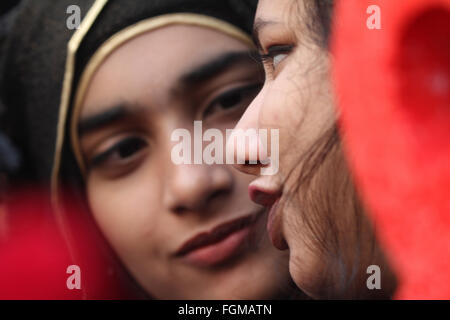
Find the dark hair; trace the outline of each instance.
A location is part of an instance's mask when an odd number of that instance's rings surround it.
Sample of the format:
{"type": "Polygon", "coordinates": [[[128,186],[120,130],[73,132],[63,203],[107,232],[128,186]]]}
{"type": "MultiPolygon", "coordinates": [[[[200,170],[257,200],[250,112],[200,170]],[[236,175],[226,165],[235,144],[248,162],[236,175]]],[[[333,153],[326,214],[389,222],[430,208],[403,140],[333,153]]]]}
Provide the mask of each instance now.
{"type": "MultiPolygon", "coordinates": [[[[319,253],[325,263],[324,270],[318,270],[321,278],[314,282],[314,293],[320,298],[388,298],[392,293],[392,284],[386,285],[386,290],[379,292],[371,292],[365,287],[366,268],[375,261],[384,266],[384,258],[377,244],[371,224],[365,215],[350,173],[342,153],[340,137],[336,122],[328,128],[324,128],[324,132],[306,152],[301,154],[298,160],[298,166],[292,169],[290,176],[295,176],[296,184],[289,192],[282,204],[284,207],[290,199],[295,198],[306,210],[300,209],[299,215],[309,237],[299,236],[305,243],[309,250],[319,253]],[[351,213],[351,230],[342,230],[342,217],[338,217],[337,207],[343,208],[345,212],[351,213]]],[[[292,11],[301,13],[302,25],[308,33],[308,38],[315,45],[324,50],[329,50],[329,45],[332,32],[332,20],[334,8],[334,0],[303,0],[300,8],[300,1],[295,1],[298,10],[292,11]]],[[[386,275],[390,277],[389,270],[386,275]]]]}
{"type": "Polygon", "coordinates": [[[309,30],[312,38],[318,45],[324,48],[328,47],[331,32],[333,11],[334,11],[334,0],[307,0],[304,2],[306,14],[309,18],[306,23],[309,30]]]}

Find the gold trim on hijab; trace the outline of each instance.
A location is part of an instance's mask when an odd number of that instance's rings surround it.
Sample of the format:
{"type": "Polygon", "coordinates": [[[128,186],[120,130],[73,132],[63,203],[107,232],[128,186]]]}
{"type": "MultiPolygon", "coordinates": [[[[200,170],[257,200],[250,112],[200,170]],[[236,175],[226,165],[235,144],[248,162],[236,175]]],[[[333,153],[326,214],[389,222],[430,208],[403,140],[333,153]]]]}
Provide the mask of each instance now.
{"type": "Polygon", "coordinates": [[[67,48],[67,54],[63,84],[57,128],[57,133],[55,147],[54,159],[51,178],[51,186],[52,202],[56,205],[58,186],[58,179],[61,163],[61,155],[64,143],[64,136],[66,120],[70,102],[72,85],[75,69],[76,54],[84,38],[92,26],[106,4],[107,4],[108,0],[96,0],[81,23],[80,27],[74,34],[68,43],[67,48]]]}
{"type": "MultiPolygon", "coordinates": [[[[58,179],[61,162],[61,154],[63,147],[65,126],[70,102],[72,85],[75,69],[76,54],[84,38],[94,23],[104,7],[109,0],[96,0],[86,15],[81,24],[79,29],[73,35],[67,45],[67,54],[61,99],[59,111],[53,168],[52,167],[51,186],[51,199],[52,205],[55,210],[55,219],[57,224],[61,231],[62,236],[67,246],[69,254],[72,260],[75,261],[76,254],[72,245],[73,241],[72,235],[64,218],[64,214],[61,206],[59,202],[58,185],[58,179]]],[[[86,300],[87,294],[86,290],[82,290],[82,298],[86,300]]]]}

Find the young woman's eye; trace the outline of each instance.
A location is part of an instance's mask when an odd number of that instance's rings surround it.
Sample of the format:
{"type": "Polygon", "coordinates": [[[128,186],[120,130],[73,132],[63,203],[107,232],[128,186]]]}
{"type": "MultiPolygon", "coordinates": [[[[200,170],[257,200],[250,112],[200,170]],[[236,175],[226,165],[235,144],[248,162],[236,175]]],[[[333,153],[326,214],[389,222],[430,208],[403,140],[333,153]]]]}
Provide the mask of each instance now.
{"type": "Polygon", "coordinates": [[[217,112],[230,110],[231,109],[242,107],[247,107],[250,102],[257,94],[262,86],[261,82],[252,84],[236,88],[226,91],[228,92],[223,93],[213,100],[205,111],[203,116],[206,117],[217,112]]]}
{"type": "Polygon", "coordinates": [[[265,65],[269,65],[270,69],[275,70],[280,63],[286,59],[289,55],[293,48],[293,45],[275,45],[277,46],[272,46],[268,48],[267,52],[269,52],[267,54],[263,54],[261,55],[261,59],[265,65]]]}
{"type": "Polygon", "coordinates": [[[119,165],[127,162],[143,149],[147,146],[147,142],[143,139],[139,137],[129,137],[121,140],[117,143],[107,150],[95,156],[94,157],[91,162],[91,167],[97,167],[106,163],[115,164],[119,165]]]}

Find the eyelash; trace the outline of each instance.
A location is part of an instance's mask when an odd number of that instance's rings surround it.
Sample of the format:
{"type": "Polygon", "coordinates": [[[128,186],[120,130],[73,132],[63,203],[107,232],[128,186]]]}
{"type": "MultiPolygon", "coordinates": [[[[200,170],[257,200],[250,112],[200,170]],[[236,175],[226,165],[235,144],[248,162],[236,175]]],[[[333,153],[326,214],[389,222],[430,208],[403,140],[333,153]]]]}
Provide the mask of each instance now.
{"type": "Polygon", "coordinates": [[[294,47],[293,45],[275,45],[268,48],[268,53],[266,54],[260,54],[260,59],[264,65],[264,66],[269,67],[272,72],[276,69],[277,65],[274,65],[274,58],[279,55],[286,55],[286,56],[283,60],[286,58],[289,53],[291,53],[294,47]]]}

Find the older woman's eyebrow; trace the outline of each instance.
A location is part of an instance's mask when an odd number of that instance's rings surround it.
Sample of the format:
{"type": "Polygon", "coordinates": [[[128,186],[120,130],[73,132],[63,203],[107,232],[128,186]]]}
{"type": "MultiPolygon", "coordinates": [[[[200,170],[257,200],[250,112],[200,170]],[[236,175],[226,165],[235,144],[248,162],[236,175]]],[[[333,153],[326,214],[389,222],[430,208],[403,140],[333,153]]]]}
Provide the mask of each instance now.
{"type": "Polygon", "coordinates": [[[182,75],[180,78],[179,84],[183,87],[197,85],[205,82],[211,79],[221,73],[238,64],[247,62],[251,62],[255,63],[256,61],[255,57],[257,52],[254,50],[248,50],[244,51],[236,51],[224,53],[217,56],[203,64],[198,66],[182,75]]]}
{"type": "Polygon", "coordinates": [[[268,26],[272,25],[279,24],[279,22],[270,20],[266,20],[261,18],[256,18],[254,24],[253,28],[252,37],[259,50],[262,51],[262,46],[260,40],[260,35],[263,29],[268,26]]]}
{"type": "Polygon", "coordinates": [[[124,104],[118,104],[103,111],[83,118],[79,121],[78,128],[79,135],[81,136],[106,126],[117,121],[126,117],[130,114],[130,109],[124,104]]]}

